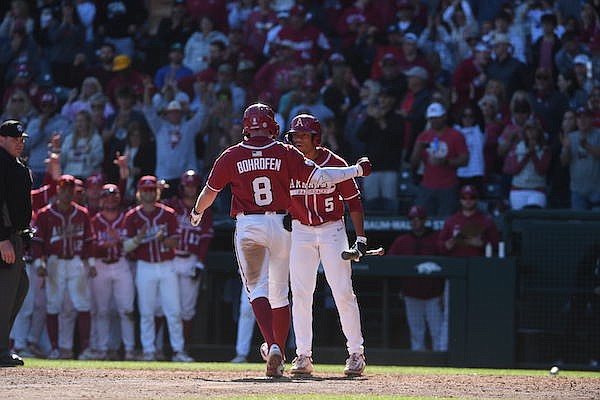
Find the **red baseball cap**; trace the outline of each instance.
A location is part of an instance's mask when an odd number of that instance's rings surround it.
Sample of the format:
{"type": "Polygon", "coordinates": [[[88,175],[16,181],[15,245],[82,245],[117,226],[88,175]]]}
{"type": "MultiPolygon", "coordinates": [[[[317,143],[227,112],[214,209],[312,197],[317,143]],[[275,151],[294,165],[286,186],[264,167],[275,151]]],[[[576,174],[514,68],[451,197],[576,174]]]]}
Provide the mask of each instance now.
{"type": "Polygon", "coordinates": [[[117,185],[111,184],[107,184],[103,185],[102,190],[100,197],[106,197],[112,195],[120,195],[120,191],[117,185]]]}
{"type": "Polygon", "coordinates": [[[419,205],[414,205],[409,209],[408,214],[408,218],[419,218],[423,219],[427,217],[427,214],[425,208],[419,205]]]}
{"type": "Polygon", "coordinates": [[[66,185],[75,186],[76,184],[76,180],[74,176],[65,174],[60,177],[58,181],[58,186],[62,187],[63,186],[68,186],[66,185]]]}
{"type": "Polygon", "coordinates": [[[139,180],[137,184],[137,188],[138,190],[148,188],[157,188],[158,184],[157,179],[155,176],[149,175],[145,175],[147,176],[142,176],[139,180]]]}
{"type": "Polygon", "coordinates": [[[475,186],[471,185],[464,185],[460,190],[460,197],[463,198],[478,198],[479,194],[475,186]]]}

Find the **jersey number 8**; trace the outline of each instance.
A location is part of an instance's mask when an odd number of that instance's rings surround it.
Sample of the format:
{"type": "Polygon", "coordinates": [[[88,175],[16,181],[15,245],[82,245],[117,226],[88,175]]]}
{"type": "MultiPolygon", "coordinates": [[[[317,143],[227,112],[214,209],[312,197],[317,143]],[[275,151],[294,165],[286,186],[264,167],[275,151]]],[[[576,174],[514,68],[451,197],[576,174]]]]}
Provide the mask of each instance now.
{"type": "Polygon", "coordinates": [[[253,190],[255,203],[259,206],[266,206],[272,203],[273,199],[271,183],[269,177],[258,177],[253,180],[252,183],[253,190]]]}

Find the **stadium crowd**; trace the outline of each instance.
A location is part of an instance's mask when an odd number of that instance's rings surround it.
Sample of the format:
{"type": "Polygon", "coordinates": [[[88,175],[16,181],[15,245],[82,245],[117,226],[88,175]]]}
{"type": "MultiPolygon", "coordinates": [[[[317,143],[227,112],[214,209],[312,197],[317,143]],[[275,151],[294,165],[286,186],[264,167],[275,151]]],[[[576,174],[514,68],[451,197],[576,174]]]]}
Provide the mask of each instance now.
{"type": "MultiPolygon", "coordinates": [[[[185,173],[191,170],[203,177],[223,149],[241,140],[242,112],[248,104],[259,101],[272,105],[284,133],[295,115],[308,112],[321,120],[322,144],[351,161],[364,154],[373,162],[374,172],[360,182],[367,212],[402,216],[415,201],[428,216],[449,217],[458,208],[460,186],[469,185],[496,210],[534,208],[600,209],[600,2],[595,0],[396,0],[315,1],[305,0],[255,0],[229,1],[173,0],[169,14],[152,25],[156,10],[143,0],[13,0],[5,4],[0,24],[1,120],[18,119],[27,128],[26,156],[42,206],[48,202],[48,189],[58,185],[58,204],[69,175],[86,183],[73,186],[88,194],[79,203],[97,211],[104,184],[117,184],[123,205],[135,205],[144,186],[142,177],[154,176],[161,198],[185,197],[185,173]]],[[[61,326],[72,326],[79,312],[80,333],[91,335],[80,315],[91,307],[69,304],[61,326]]],[[[220,199],[213,208],[216,215],[227,215],[229,199],[220,199]]],[[[54,358],[69,358],[71,348],[60,348],[54,336],[54,358]]],[[[143,345],[147,360],[156,355],[150,336],[143,345]]],[[[108,343],[93,344],[102,348],[89,358],[107,357],[108,343]]],[[[18,343],[37,355],[36,341],[18,343]]],[[[125,304],[118,311],[125,322],[132,309],[125,304]]],[[[189,360],[176,337],[179,360],[189,360]]],[[[176,330],[187,335],[185,323],[176,330]]]]}

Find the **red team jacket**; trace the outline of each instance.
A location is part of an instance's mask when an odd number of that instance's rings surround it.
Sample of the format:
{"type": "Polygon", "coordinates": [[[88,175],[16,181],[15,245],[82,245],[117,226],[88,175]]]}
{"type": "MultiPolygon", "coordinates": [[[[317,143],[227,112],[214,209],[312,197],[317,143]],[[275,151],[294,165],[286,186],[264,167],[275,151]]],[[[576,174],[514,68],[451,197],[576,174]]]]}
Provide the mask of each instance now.
{"type": "Polygon", "coordinates": [[[289,183],[291,177],[305,182],[309,180],[316,167],[314,163],[308,160],[296,149],[290,145],[275,141],[266,137],[252,137],[247,140],[225,150],[215,162],[208,178],[207,185],[212,190],[217,192],[223,189],[231,181],[232,198],[230,215],[234,217],[239,213],[245,212],[284,211],[289,209],[290,203],[289,183]]]}
{"type": "Polygon", "coordinates": [[[200,225],[196,227],[191,226],[189,214],[190,209],[183,202],[180,198],[175,197],[165,201],[165,204],[170,207],[175,211],[178,222],[178,228],[177,232],[179,236],[178,245],[176,249],[178,254],[193,254],[197,256],[199,260],[203,262],[205,260],[209,245],[214,235],[213,224],[213,219],[212,212],[210,208],[205,211],[200,225]]]}
{"type": "MultiPolygon", "coordinates": [[[[315,187],[306,183],[306,180],[302,180],[291,178],[289,187],[291,196],[292,204],[290,211],[292,218],[298,220],[305,225],[315,226],[328,222],[340,220],[344,215],[344,201],[360,198],[360,193],[354,179],[349,180],[336,184],[323,184],[319,187],[315,187]]],[[[347,166],[347,164],[343,159],[327,149],[319,147],[317,150],[317,156],[314,163],[320,166],[330,166],[334,167],[341,166],[347,166]]]]}
{"type": "Polygon", "coordinates": [[[145,213],[140,205],[128,211],[123,222],[127,238],[131,238],[137,235],[145,225],[147,229],[145,235],[142,239],[140,245],[130,253],[134,259],[155,263],[173,259],[175,256],[175,251],[165,246],[161,240],[155,239],[158,233],[162,228],[165,237],[176,237],[178,225],[174,210],[169,207],[159,203],[155,203],[155,208],[149,216],[145,213]]]}
{"type": "Polygon", "coordinates": [[[439,234],[438,240],[438,244],[443,254],[453,256],[485,256],[485,243],[491,242],[495,249],[500,239],[499,232],[494,222],[490,216],[485,214],[481,210],[477,210],[472,216],[467,217],[460,211],[452,215],[445,221],[442,229],[439,234]],[[484,227],[481,235],[483,240],[484,246],[480,247],[476,247],[465,245],[457,244],[451,251],[447,251],[445,247],[445,242],[453,236],[457,234],[461,231],[461,226],[468,224],[475,224],[484,227]]]}
{"type": "Polygon", "coordinates": [[[39,258],[45,255],[54,255],[64,258],[71,258],[75,256],[79,256],[83,259],[89,258],[92,254],[92,238],[90,222],[87,211],[84,207],[78,205],[72,201],[70,208],[64,214],[60,212],[54,203],[43,208],[37,213],[36,224],[37,231],[34,241],[33,253],[35,258],[39,258]]]}
{"type": "Polygon", "coordinates": [[[116,240],[111,234],[116,234],[120,238],[126,237],[126,231],[123,226],[123,224],[125,217],[125,212],[121,212],[114,221],[109,221],[99,213],[94,216],[91,221],[92,230],[94,238],[92,252],[94,257],[102,259],[105,262],[113,263],[123,256],[123,246],[121,240],[116,240]],[[109,246],[104,246],[107,244],[112,242],[113,244],[109,246]]]}

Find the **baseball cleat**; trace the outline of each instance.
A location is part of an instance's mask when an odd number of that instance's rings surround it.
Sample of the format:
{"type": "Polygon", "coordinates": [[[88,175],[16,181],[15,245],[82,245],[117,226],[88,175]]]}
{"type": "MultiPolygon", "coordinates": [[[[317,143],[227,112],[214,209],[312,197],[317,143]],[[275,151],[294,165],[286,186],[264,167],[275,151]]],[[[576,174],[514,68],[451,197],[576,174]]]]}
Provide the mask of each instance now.
{"type": "Polygon", "coordinates": [[[58,348],[55,348],[51,350],[47,357],[50,360],[56,360],[60,359],[60,352],[58,348]]]}
{"type": "Polygon", "coordinates": [[[344,370],[344,374],[350,377],[363,375],[362,374],[366,366],[365,358],[363,354],[354,353],[346,360],[346,364],[344,370]]]}
{"type": "Polygon", "coordinates": [[[133,350],[127,350],[125,354],[124,360],[127,361],[138,361],[139,359],[139,357],[137,353],[133,350]]]}
{"type": "Polygon", "coordinates": [[[283,361],[283,356],[281,350],[277,344],[272,344],[269,350],[267,361],[266,372],[266,376],[271,377],[282,377],[284,368],[283,361]]]}
{"type": "Polygon", "coordinates": [[[314,370],[311,357],[305,355],[301,355],[296,357],[293,361],[292,366],[290,369],[290,373],[294,375],[311,375],[314,370]]]}
{"type": "Polygon", "coordinates": [[[268,358],[269,348],[266,342],[263,342],[260,347],[259,350],[260,354],[262,359],[266,362],[268,358]]]}
{"type": "Polygon", "coordinates": [[[231,361],[230,359],[230,363],[245,363],[247,362],[247,358],[245,356],[241,355],[236,355],[231,361]]]}
{"type": "Polygon", "coordinates": [[[154,352],[144,352],[142,358],[143,361],[156,361],[156,357],[154,352]]]}

